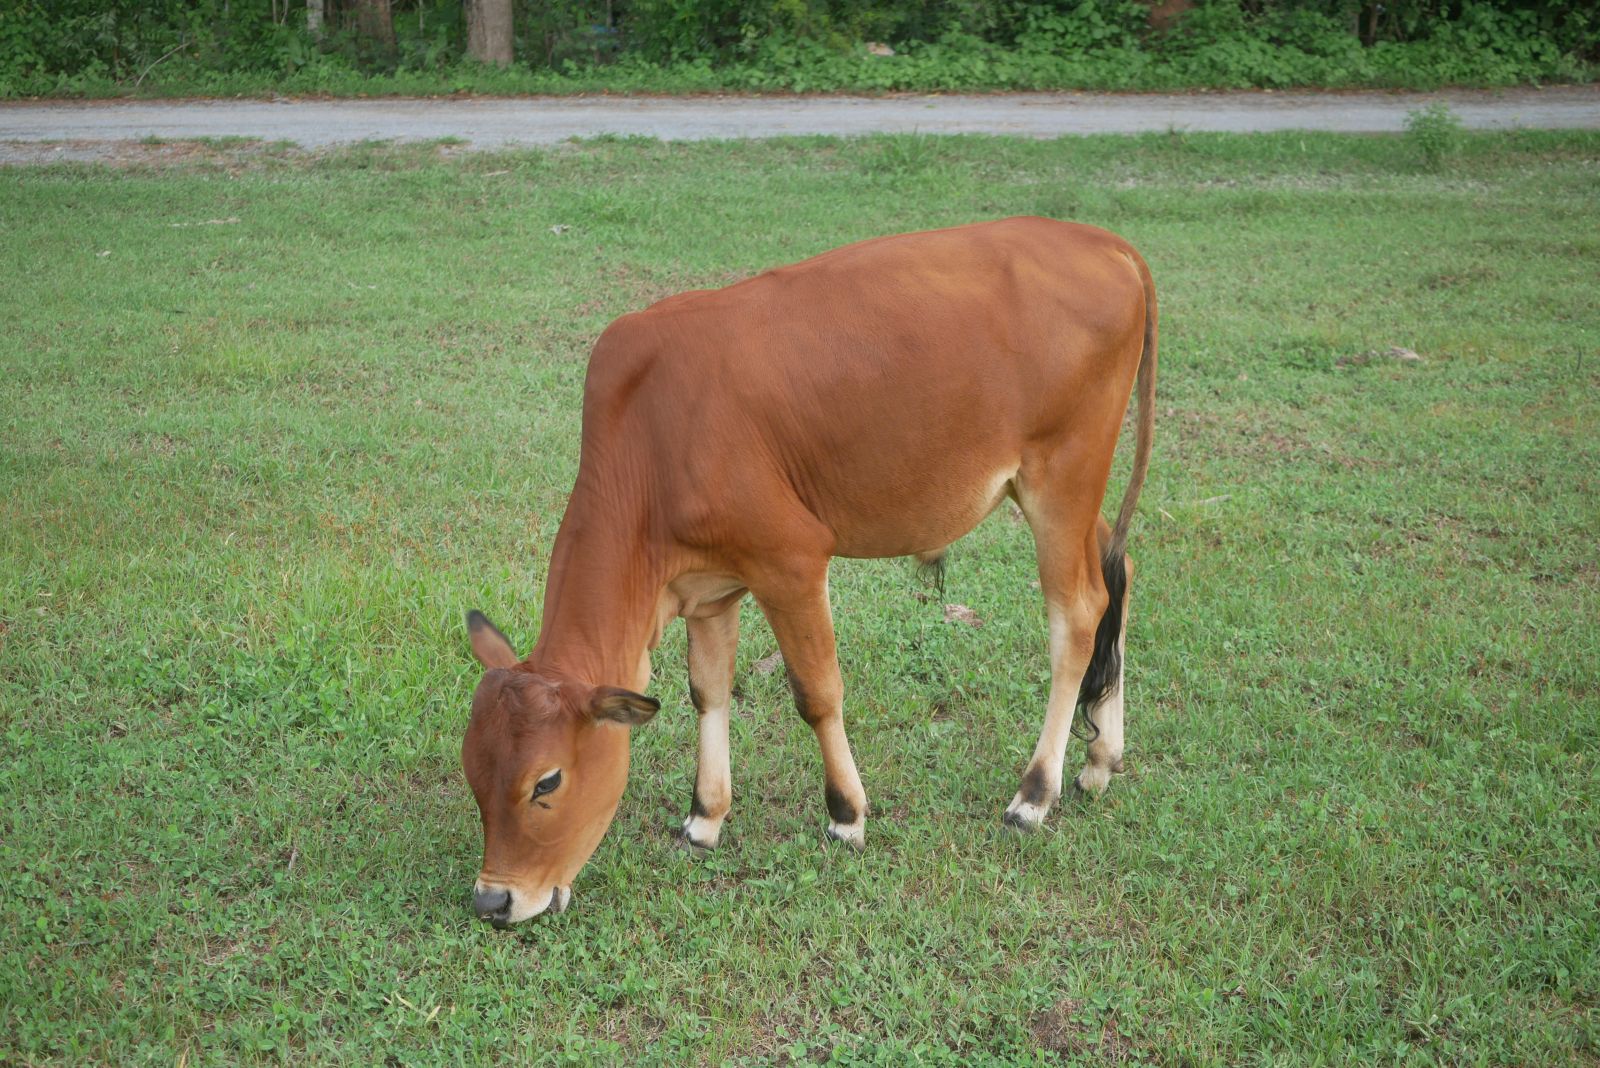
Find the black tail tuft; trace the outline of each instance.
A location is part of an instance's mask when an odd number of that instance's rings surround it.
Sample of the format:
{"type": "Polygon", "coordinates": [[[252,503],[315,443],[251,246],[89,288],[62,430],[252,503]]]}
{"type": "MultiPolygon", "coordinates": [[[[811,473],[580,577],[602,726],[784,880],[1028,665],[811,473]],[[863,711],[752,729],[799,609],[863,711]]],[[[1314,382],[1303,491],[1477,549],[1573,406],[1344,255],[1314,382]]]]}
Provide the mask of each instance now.
{"type": "Polygon", "coordinates": [[[939,595],[943,595],[945,591],[945,578],[948,555],[948,550],[943,550],[936,557],[929,559],[918,558],[917,579],[924,586],[933,588],[939,595]]]}
{"type": "Polygon", "coordinates": [[[1119,683],[1121,654],[1118,647],[1122,629],[1125,596],[1127,585],[1127,569],[1124,553],[1117,551],[1102,559],[1102,572],[1109,599],[1107,608],[1097,629],[1091,662],[1080,687],[1077,703],[1079,714],[1074,718],[1073,734],[1091,742],[1100,732],[1087,714],[1087,709],[1113,692],[1119,683]]]}

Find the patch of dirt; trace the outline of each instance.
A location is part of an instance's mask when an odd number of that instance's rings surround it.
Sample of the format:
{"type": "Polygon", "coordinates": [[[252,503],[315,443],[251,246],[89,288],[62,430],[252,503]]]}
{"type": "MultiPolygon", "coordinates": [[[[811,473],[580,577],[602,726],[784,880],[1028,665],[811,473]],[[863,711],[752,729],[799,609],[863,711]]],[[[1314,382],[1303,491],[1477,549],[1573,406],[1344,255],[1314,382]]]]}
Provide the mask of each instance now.
{"type": "Polygon", "coordinates": [[[1371,350],[1338,358],[1335,362],[1336,367],[1364,366],[1376,363],[1390,363],[1413,364],[1423,362],[1422,357],[1413,350],[1400,346],[1390,346],[1382,350],[1371,350]]]}
{"type": "Polygon", "coordinates": [[[9,166],[36,166],[63,163],[92,163],[119,168],[143,167],[174,168],[200,163],[238,164],[253,156],[282,155],[287,151],[304,156],[308,153],[260,140],[243,140],[218,143],[200,141],[65,140],[44,142],[12,141],[0,142],[0,161],[9,166]]]}
{"type": "Polygon", "coordinates": [[[1067,1057],[1088,1053],[1094,1048],[1089,1039],[1091,1029],[1079,1019],[1084,1001],[1068,997],[1062,999],[1049,1009],[1037,1016],[1031,1026],[1033,1037],[1042,1049],[1067,1057]]]}
{"type": "Polygon", "coordinates": [[[967,606],[954,603],[944,605],[944,618],[947,623],[958,624],[975,628],[980,628],[984,625],[984,621],[974,610],[967,606]]]}
{"type": "Polygon", "coordinates": [[[247,939],[234,939],[206,936],[199,960],[209,968],[215,969],[240,956],[261,957],[272,947],[268,944],[247,939]]]}
{"type": "Polygon", "coordinates": [[[1080,999],[1066,997],[1035,1018],[1031,1026],[1033,1037],[1042,1049],[1056,1054],[1066,1059],[1093,1053],[1097,1062],[1115,1064],[1129,1063],[1137,1058],[1137,1050],[1133,1043],[1119,1033],[1114,1016],[1108,1017],[1096,1027],[1084,1010],[1085,1003],[1080,999]]]}
{"type": "Polygon", "coordinates": [[[131,452],[170,457],[176,453],[181,443],[179,439],[167,433],[155,433],[136,431],[130,436],[129,447],[131,452]]]}
{"type": "Polygon", "coordinates": [[[1437,290],[1458,288],[1485,283],[1496,280],[1497,273],[1490,267],[1478,265],[1464,267],[1456,271],[1431,273],[1422,277],[1418,282],[1419,288],[1427,290],[1437,290]]]}
{"type": "MultiPolygon", "coordinates": [[[[100,140],[71,139],[44,141],[0,140],[0,168],[9,166],[26,167],[74,163],[93,164],[117,169],[162,170],[211,167],[235,174],[272,165],[313,166],[336,154],[360,151],[375,164],[395,167],[433,158],[452,158],[461,154],[454,145],[422,143],[384,143],[356,148],[337,146],[309,149],[287,142],[257,138],[233,137],[213,140],[198,139],[100,140]]],[[[227,224],[235,219],[197,220],[176,225],[227,224]]]]}

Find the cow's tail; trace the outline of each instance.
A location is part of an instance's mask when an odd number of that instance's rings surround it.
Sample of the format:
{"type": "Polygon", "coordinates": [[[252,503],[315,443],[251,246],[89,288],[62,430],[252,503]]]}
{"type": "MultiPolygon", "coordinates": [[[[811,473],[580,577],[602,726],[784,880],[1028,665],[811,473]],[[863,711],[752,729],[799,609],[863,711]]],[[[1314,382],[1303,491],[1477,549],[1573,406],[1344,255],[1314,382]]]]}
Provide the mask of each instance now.
{"type": "MultiPolygon", "coordinates": [[[[1127,535],[1149,467],[1154,431],[1154,405],[1158,341],[1158,308],[1154,285],[1147,266],[1135,253],[1133,258],[1142,280],[1145,299],[1145,325],[1142,351],[1135,384],[1137,403],[1135,451],[1131,475],[1110,537],[1103,549],[1101,563],[1103,579],[1110,600],[1097,630],[1091,662],[1079,690],[1078,707],[1085,710],[1103,699],[1117,687],[1121,673],[1120,643],[1127,585],[1126,543],[1127,535]]],[[[1076,730],[1084,730],[1091,739],[1099,732],[1087,715],[1079,715],[1076,730]]]]}

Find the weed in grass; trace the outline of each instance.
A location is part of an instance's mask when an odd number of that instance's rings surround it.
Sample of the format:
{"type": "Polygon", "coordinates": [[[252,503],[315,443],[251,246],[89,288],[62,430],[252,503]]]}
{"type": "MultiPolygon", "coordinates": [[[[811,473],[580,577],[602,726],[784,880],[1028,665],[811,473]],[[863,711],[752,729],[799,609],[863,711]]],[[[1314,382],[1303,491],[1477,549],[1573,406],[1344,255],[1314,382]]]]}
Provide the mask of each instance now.
{"type": "Polygon", "coordinates": [[[863,139],[858,142],[860,165],[864,173],[878,177],[897,179],[916,177],[937,177],[944,166],[939,137],[914,132],[903,134],[887,134],[863,139]]]}
{"type": "Polygon", "coordinates": [[[1437,102],[1422,108],[1409,111],[1405,120],[1405,136],[1422,166],[1429,171],[1438,171],[1458,151],[1462,130],[1461,121],[1446,103],[1437,102]]]}

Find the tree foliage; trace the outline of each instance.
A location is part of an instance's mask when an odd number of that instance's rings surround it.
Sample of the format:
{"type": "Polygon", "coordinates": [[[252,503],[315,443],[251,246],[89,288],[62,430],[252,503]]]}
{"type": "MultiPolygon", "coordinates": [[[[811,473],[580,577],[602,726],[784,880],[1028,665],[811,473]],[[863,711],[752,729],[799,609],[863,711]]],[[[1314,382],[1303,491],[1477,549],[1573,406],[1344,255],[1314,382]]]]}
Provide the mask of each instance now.
{"type": "Polygon", "coordinates": [[[514,68],[495,82],[467,63],[467,33],[460,0],[392,0],[393,41],[377,38],[362,14],[373,0],[323,0],[327,16],[322,32],[307,30],[306,0],[14,0],[0,11],[0,96],[127,91],[142,86],[204,92],[251,86],[340,91],[372,78],[375,91],[504,88],[892,89],[1491,84],[1586,78],[1600,53],[1600,10],[1586,0],[1201,0],[1164,29],[1153,29],[1148,0],[584,0],[516,1],[514,68]],[[886,43],[895,55],[868,54],[865,42],[886,43]]]}

